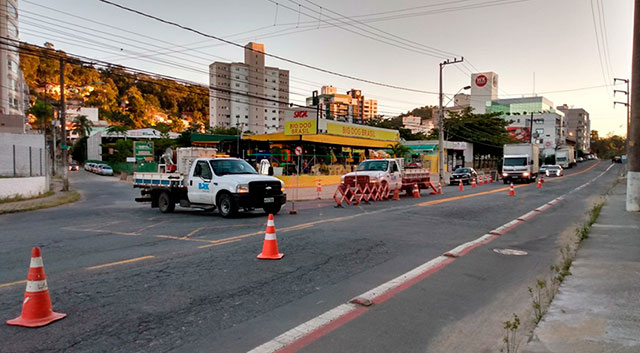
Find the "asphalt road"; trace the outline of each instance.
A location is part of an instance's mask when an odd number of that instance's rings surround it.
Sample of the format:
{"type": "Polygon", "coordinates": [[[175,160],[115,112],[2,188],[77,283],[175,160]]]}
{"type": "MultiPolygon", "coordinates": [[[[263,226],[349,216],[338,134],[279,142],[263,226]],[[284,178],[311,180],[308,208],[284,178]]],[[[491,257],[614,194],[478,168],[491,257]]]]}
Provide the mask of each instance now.
{"type": "Polygon", "coordinates": [[[531,306],[527,288],[556,261],[561,234],[572,231],[590,206],[589,201],[608,190],[620,172],[620,166],[604,162],[589,161],[566,172],[566,177],[548,180],[541,191],[533,185],[517,185],[515,197],[509,197],[503,184],[484,185],[458,192],[456,187],[444,187],[444,195],[426,195],[419,199],[410,198],[339,209],[326,201],[296,202],[297,216],[284,211],[275,218],[279,249],[286,254],[280,261],[262,261],[255,259],[262,246],[266,217],[260,212],[226,220],[213,213],[179,208],[174,214],[162,214],[148,205],[132,202],[137,193],[128,183],[83,172],[72,173],[72,186],[82,191],[83,201],[53,209],[0,216],[0,317],[4,320],[19,316],[31,247],[41,246],[54,308],[69,317],[37,330],[0,325],[0,351],[15,352],[65,351],[154,352],[181,351],[246,352],[438,256],[602,175],[587,187],[571,193],[554,206],[485,245],[476,248],[442,268],[381,302],[363,309],[359,315],[311,338],[297,348],[307,352],[390,352],[497,351],[502,337],[502,321],[531,306]],[[506,256],[492,250],[506,248],[527,251],[526,256],[506,256]]]}

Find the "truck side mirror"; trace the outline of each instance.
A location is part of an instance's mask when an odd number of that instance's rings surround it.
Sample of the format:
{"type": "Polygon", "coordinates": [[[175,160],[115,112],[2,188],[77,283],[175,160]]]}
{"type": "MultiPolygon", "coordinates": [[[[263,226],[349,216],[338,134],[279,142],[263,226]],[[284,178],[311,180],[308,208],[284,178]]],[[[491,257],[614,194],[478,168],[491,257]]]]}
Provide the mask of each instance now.
{"type": "Polygon", "coordinates": [[[269,176],[273,176],[274,175],[274,171],[273,166],[269,166],[268,170],[268,174],[269,176]]]}

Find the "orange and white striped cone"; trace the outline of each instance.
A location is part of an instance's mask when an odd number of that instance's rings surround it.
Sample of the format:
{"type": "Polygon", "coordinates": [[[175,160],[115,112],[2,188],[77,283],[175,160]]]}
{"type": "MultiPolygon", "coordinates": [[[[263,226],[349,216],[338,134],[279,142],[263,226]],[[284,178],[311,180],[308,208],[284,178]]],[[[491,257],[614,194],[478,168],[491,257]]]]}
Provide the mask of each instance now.
{"type": "Polygon", "coordinates": [[[15,319],[6,321],[8,325],[31,327],[40,327],[48,324],[52,322],[66,317],[66,314],[53,312],[41,255],[41,249],[35,246],[32,250],[32,254],[21,315],[15,319]]]}
{"type": "Polygon", "coordinates": [[[544,175],[543,174],[540,178],[542,184],[543,183],[545,182],[544,177],[544,175]]]}
{"type": "Polygon", "coordinates": [[[262,252],[256,257],[259,259],[270,259],[274,260],[281,259],[284,255],[283,253],[279,253],[277,243],[275,227],[274,219],[273,214],[269,214],[268,219],[263,246],[262,252]]]}
{"type": "Polygon", "coordinates": [[[491,175],[489,175],[489,183],[493,183],[493,179],[491,175]]]}
{"type": "Polygon", "coordinates": [[[417,183],[414,183],[413,190],[413,197],[416,198],[420,198],[420,191],[417,183]]]}
{"type": "Polygon", "coordinates": [[[515,196],[515,193],[514,186],[513,182],[511,182],[509,190],[509,194],[507,195],[511,196],[515,196]]]}
{"type": "Polygon", "coordinates": [[[464,187],[461,179],[459,182],[458,190],[460,191],[464,191],[464,187]]]}
{"type": "Polygon", "coordinates": [[[474,178],[472,178],[472,180],[471,184],[472,188],[476,188],[476,179],[474,178]]]}
{"type": "Polygon", "coordinates": [[[318,179],[317,184],[317,189],[316,187],[317,195],[317,199],[319,200],[321,199],[322,187],[321,181],[322,180],[318,179]]]}
{"type": "Polygon", "coordinates": [[[439,181],[438,183],[438,194],[443,194],[442,189],[441,183],[439,181]]]}
{"type": "Polygon", "coordinates": [[[393,194],[393,198],[391,199],[396,200],[400,200],[399,193],[399,188],[395,188],[393,194]]]}
{"type": "Polygon", "coordinates": [[[541,177],[539,180],[538,178],[537,184],[537,188],[540,189],[542,188],[542,182],[541,177]]]}
{"type": "Polygon", "coordinates": [[[484,184],[489,184],[488,178],[485,174],[484,180],[484,184]]]}

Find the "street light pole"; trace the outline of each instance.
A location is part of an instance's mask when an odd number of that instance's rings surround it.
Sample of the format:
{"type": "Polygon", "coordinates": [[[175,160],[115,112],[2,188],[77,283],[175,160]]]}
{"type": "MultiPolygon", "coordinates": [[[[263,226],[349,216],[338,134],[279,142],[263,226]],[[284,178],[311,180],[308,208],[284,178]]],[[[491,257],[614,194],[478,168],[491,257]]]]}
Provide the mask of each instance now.
{"type": "Polygon", "coordinates": [[[627,178],[626,210],[632,212],[636,212],[640,211],[640,52],[640,13],[640,0],[634,0],[634,12],[633,49],[631,85],[631,116],[629,129],[627,137],[627,143],[628,147],[627,152],[628,167],[627,178]]]}
{"type": "Polygon", "coordinates": [[[444,178],[444,114],[443,97],[444,99],[443,88],[443,70],[446,65],[459,63],[463,62],[464,58],[462,56],[460,59],[454,58],[453,61],[448,59],[439,64],[439,130],[438,158],[438,162],[439,182],[443,184],[444,178]]]}
{"type": "Polygon", "coordinates": [[[68,166],[68,150],[66,129],[65,112],[66,108],[65,101],[65,84],[64,80],[65,64],[64,58],[61,57],[59,60],[60,68],[60,114],[62,146],[62,156],[63,178],[63,186],[62,191],[69,191],[68,166]]]}

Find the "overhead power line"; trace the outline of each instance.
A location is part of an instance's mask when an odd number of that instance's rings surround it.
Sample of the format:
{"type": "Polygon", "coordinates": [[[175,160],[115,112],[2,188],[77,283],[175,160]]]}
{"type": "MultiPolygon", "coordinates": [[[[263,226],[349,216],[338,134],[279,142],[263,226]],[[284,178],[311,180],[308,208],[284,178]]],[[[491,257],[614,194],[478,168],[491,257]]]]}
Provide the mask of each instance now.
{"type": "MultiPolygon", "coordinates": [[[[296,65],[310,69],[340,77],[384,87],[400,90],[419,93],[430,94],[437,94],[439,93],[429,91],[405,87],[384,83],[352,76],[304,63],[277,55],[261,51],[251,48],[246,48],[246,49],[254,52],[258,52],[267,56],[296,65]]],[[[178,23],[171,21],[125,6],[106,0],[98,0],[98,1],[147,18],[188,31],[206,37],[213,39],[241,48],[245,49],[243,45],[217,36],[206,33],[178,23]]]]}

